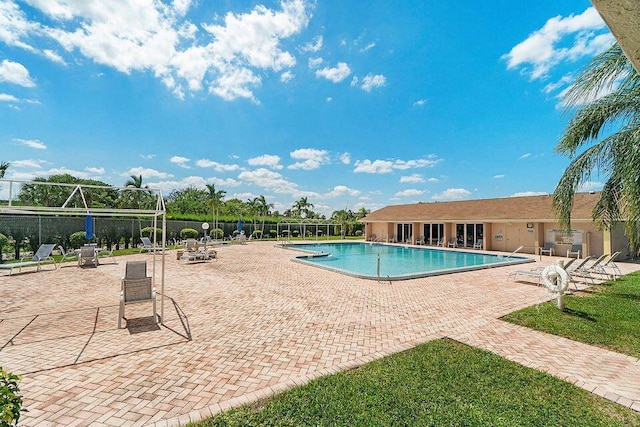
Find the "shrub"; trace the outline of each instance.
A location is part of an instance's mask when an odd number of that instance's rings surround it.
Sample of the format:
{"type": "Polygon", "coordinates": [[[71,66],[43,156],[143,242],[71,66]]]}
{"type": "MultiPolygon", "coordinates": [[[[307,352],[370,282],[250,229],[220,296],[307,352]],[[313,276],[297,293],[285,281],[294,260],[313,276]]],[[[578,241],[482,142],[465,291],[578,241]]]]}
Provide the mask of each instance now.
{"type": "Polygon", "coordinates": [[[354,235],[359,237],[362,236],[363,232],[362,234],[362,230],[356,230],[354,234],[354,235]]]}
{"type": "MultiPolygon", "coordinates": [[[[140,230],[142,238],[143,237],[148,237],[152,242],[154,238],[153,235],[154,227],[150,226],[146,227],[145,227],[140,230]]],[[[156,238],[157,243],[162,241],[162,229],[160,228],[155,228],[156,238]]]]}
{"type": "Polygon", "coordinates": [[[21,377],[6,371],[0,366],[0,427],[6,427],[17,425],[20,417],[20,412],[23,401],[22,397],[19,393],[18,381],[20,381],[21,377]]]}
{"type": "Polygon", "coordinates": [[[283,230],[281,233],[282,236],[285,237],[289,237],[290,233],[290,231],[288,230],[283,230]]]}
{"type": "Polygon", "coordinates": [[[182,239],[191,238],[196,238],[199,236],[199,232],[195,229],[191,228],[185,228],[180,231],[180,235],[182,239]]]}
{"type": "Polygon", "coordinates": [[[236,229],[236,230],[233,231],[232,234],[233,237],[237,237],[238,234],[240,234],[240,231],[236,229]]]}
{"type": "Polygon", "coordinates": [[[3,261],[3,249],[5,246],[9,246],[9,240],[6,236],[1,233],[0,234],[0,263],[4,262],[3,261]]]}
{"type": "Polygon", "coordinates": [[[214,229],[213,228],[210,232],[210,237],[212,237],[214,239],[221,239],[224,237],[224,233],[222,229],[218,228],[214,229]]]}
{"type": "Polygon", "coordinates": [[[251,235],[253,239],[261,239],[262,237],[262,231],[260,230],[254,230],[252,234],[251,235]]]}
{"type": "Polygon", "coordinates": [[[87,243],[89,243],[89,241],[85,236],[85,231],[79,231],[71,234],[69,238],[70,243],[72,247],[76,249],[87,243]]]}
{"type": "Polygon", "coordinates": [[[270,231],[269,229],[269,234],[271,238],[277,238],[277,230],[271,229],[270,231]]]}
{"type": "Polygon", "coordinates": [[[293,230],[292,234],[293,236],[294,237],[298,237],[300,233],[298,230],[293,230]]]}

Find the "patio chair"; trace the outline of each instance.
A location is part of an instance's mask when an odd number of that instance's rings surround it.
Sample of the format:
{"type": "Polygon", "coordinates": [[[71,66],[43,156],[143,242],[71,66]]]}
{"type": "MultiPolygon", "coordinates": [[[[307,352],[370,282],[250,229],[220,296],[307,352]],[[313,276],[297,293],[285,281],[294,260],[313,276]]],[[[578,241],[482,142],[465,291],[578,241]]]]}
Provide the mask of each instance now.
{"type": "Polygon", "coordinates": [[[371,234],[367,239],[367,241],[370,241],[375,242],[377,239],[377,235],[375,234],[371,234]]]}
{"type": "Polygon", "coordinates": [[[112,261],[112,263],[116,263],[115,259],[113,255],[113,247],[110,249],[102,249],[98,251],[97,252],[98,259],[110,257],[112,261]]]}
{"type": "Polygon", "coordinates": [[[582,249],[582,245],[580,244],[572,244],[571,248],[567,250],[567,258],[568,258],[574,255],[578,258],[580,258],[581,251],[582,249]]]}
{"type": "Polygon", "coordinates": [[[60,261],[60,264],[65,261],[76,260],[77,260],[78,254],[77,254],[73,252],[66,252],[63,246],[62,245],[58,245],[60,252],[62,257],[60,261]]]}
{"type": "Polygon", "coordinates": [[[153,308],[153,317],[154,323],[158,324],[158,318],[156,308],[156,290],[152,285],[152,278],[147,276],[146,269],[146,261],[127,261],[125,268],[125,275],[121,281],[120,303],[119,308],[118,328],[122,328],[122,319],[125,318],[125,306],[129,304],[151,301],[153,308]]]}
{"type": "Polygon", "coordinates": [[[444,238],[441,238],[437,240],[436,246],[439,247],[444,247],[444,238]]]}
{"type": "Polygon", "coordinates": [[[553,256],[554,254],[554,248],[555,244],[552,242],[546,242],[544,247],[539,248],[540,255],[542,255],[546,254],[550,256],[553,256]]]}
{"type": "Polygon", "coordinates": [[[616,278],[622,275],[622,274],[619,268],[615,263],[615,259],[621,255],[622,252],[616,251],[605,261],[604,261],[598,266],[596,266],[596,270],[597,270],[599,274],[605,275],[609,277],[613,280],[618,279],[616,278]],[[609,271],[607,270],[611,270],[611,274],[609,271]]]}
{"type": "Polygon", "coordinates": [[[98,265],[98,258],[96,248],[92,246],[83,246],[80,248],[80,252],[78,256],[78,267],[83,267],[91,264],[95,267],[99,266],[98,265]]]}
{"type": "Polygon", "coordinates": [[[140,250],[140,254],[144,251],[150,252],[157,251],[162,251],[162,247],[153,246],[153,244],[149,238],[147,237],[140,237],[141,243],[142,241],[143,246],[140,250]]]}
{"type": "Polygon", "coordinates": [[[397,243],[398,241],[397,239],[397,235],[395,234],[393,235],[389,238],[389,243],[397,243]]]}
{"type": "Polygon", "coordinates": [[[423,235],[419,237],[416,242],[416,245],[425,245],[425,236],[423,235]]]}
{"type": "Polygon", "coordinates": [[[483,239],[479,239],[474,243],[473,248],[474,249],[483,249],[483,239]]]}
{"type": "Polygon", "coordinates": [[[449,248],[457,248],[457,238],[454,237],[449,240],[448,245],[449,248]]]}
{"type": "Polygon", "coordinates": [[[193,252],[198,250],[198,246],[199,246],[195,238],[187,238],[185,242],[185,244],[184,251],[189,252],[193,252]]]}
{"type": "Polygon", "coordinates": [[[42,244],[31,258],[24,257],[19,262],[4,264],[0,264],[0,269],[9,269],[9,275],[11,275],[14,269],[18,268],[20,273],[23,267],[34,266],[38,267],[36,271],[40,271],[41,265],[49,261],[53,263],[56,270],[57,266],[55,259],[51,255],[52,252],[56,245],[54,244],[42,244]]]}

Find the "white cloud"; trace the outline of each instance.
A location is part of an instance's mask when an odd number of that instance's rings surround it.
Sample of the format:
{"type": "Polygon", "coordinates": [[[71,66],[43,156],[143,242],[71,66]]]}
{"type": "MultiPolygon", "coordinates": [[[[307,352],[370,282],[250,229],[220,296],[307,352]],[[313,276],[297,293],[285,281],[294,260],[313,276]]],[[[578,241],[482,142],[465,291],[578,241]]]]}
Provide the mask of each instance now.
{"type": "Polygon", "coordinates": [[[38,140],[15,139],[14,139],[14,141],[27,146],[31,148],[37,149],[41,149],[43,150],[48,148],[45,144],[38,140]]]}
{"type": "Polygon", "coordinates": [[[440,193],[433,196],[432,195],[432,199],[446,201],[463,200],[467,198],[473,193],[463,188],[450,188],[440,193]]]}
{"type": "Polygon", "coordinates": [[[329,103],[333,101],[333,98],[331,97],[327,97],[326,100],[327,103],[329,103]]]}
{"type": "Polygon", "coordinates": [[[293,79],[294,78],[294,74],[289,70],[287,70],[280,75],[280,81],[285,83],[293,79]]]}
{"type": "Polygon", "coordinates": [[[299,149],[289,153],[293,159],[300,161],[288,166],[289,169],[295,169],[312,170],[318,168],[329,160],[327,151],[308,148],[304,149],[299,149]]]}
{"type": "Polygon", "coordinates": [[[233,179],[234,178],[229,178],[223,179],[215,177],[213,177],[209,179],[209,181],[216,185],[218,185],[221,187],[236,187],[240,186],[243,182],[233,179]]]}
{"type": "Polygon", "coordinates": [[[367,92],[370,92],[374,88],[383,87],[386,83],[386,77],[383,75],[373,75],[369,74],[362,79],[362,83],[360,87],[367,92]]]}
{"type": "Polygon", "coordinates": [[[404,170],[427,167],[434,167],[443,160],[435,155],[431,154],[424,158],[408,160],[407,161],[398,159],[392,160],[378,160],[372,161],[368,159],[361,161],[356,161],[354,172],[373,173],[383,174],[392,172],[394,170],[404,170]]]}
{"type": "Polygon", "coordinates": [[[426,104],[427,100],[425,99],[420,99],[416,101],[415,101],[413,105],[414,106],[418,107],[423,106],[426,104]]]}
{"type": "Polygon", "coordinates": [[[205,189],[207,183],[203,177],[197,176],[190,176],[178,181],[174,180],[170,180],[151,182],[146,183],[150,188],[161,189],[164,193],[168,193],[174,190],[181,190],[187,188],[205,189]]]}
{"type": "Polygon", "coordinates": [[[543,89],[543,92],[548,94],[556,90],[557,89],[573,82],[574,78],[572,74],[568,73],[561,78],[556,82],[552,83],[548,83],[543,89]]]}
{"type": "Polygon", "coordinates": [[[128,177],[132,175],[137,176],[142,175],[143,179],[155,178],[159,178],[161,179],[173,177],[173,175],[168,173],[162,172],[156,170],[151,168],[138,167],[134,167],[123,173],[120,175],[123,176],[128,177]]]}
{"type": "Polygon", "coordinates": [[[43,164],[46,162],[43,160],[26,159],[24,160],[15,160],[10,162],[11,166],[11,168],[24,168],[41,169],[43,164]]]}
{"type": "Polygon", "coordinates": [[[281,158],[279,156],[275,155],[264,154],[264,155],[257,157],[248,159],[248,164],[252,166],[265,166],[269,167],[273,169],[281,169],[284,167],[280,163],[281,158]]]}
{"type": "Polygon", "coordinates": [[[18,102],[19,100],[19,99],[12,95],[8,94],[0,93],[0,102],[18,102]]]}
{"type": "Polygon", "coordinates": [[[408,189],[400,191],[399,191],[393,196],[398,197],[408,197],[421,195],[425,193],[426,192],[422,190],[412,189],[408,189]]]}
{"type": "Polygon", "coordinates": [[[343,185],[338,185],[333,188],[333,190],[323,195],[326,198],[330,198],[342,196],[346,195],[351,196],[358,196],[362,193],[359,190],[353,189],[343,185]]]}
{"type": "Polygon", "coordinates": [[[241,193],[235,193],[231,195],[232,198],[236,198],[242,200],[251,200],[259,196],[255,194],[250,192],[243,192],[241,193]]]}
{"type": "Polygon", "coordinates": [[[30,76],[29,71],[20,63],[10,61],[5,59],[0,64],[0,82],[5,82],[19,85],[25,87],[35,87],[36,85],[30,76]]]}
{"type": "Polygon", "coordinates": [[[426,180],[431,183],[436,183],[440,181],[439,179],[434,177],[431,177],[426,180]]]}
{"type": "Polygon", "coordinates": [[[285,179],[280,173],[263,168],[251,171],[244,171],[239,174],[238,178],[255,185],[278,194],[287,194],[296,198],[304,196],[322,198],[320,194],[313,192],[308,192],[300,190],[298,185],[285,179]]]}
{"type": "Polygon", "coordinates": [[[303,52],[317,52],[321,50],[323,45],[323,36],[319,35],[321,36],[316,37],[313,42],[308,42],[299,49],[303,52]]]}
{"type": "Polygon", "coordinates": [[[85,171],[91,174],[98,175],[102,175],[105,173],[105,169],[102,167],[87,167],[86,166],[85,171]]]}
{"type": "Polygon", "coordinates": [[[503,174],[497,174],[499,175],[494,175],[493,178],[496,179],[501,179],[505,177],[505,175],[503,174]]]}
{"type": "Polygon", "coordinates": [[[401,183],[421,183],[425,182],[425,179],[419,174],[413,174],[409,176],[402,176],[399,181],[401,183]]]}
{"type": "Polygon", "coordinates": [[[223,164],[207,159],[200,159],[196,161],[196,166],[203,168],[214,168],[218,172],[229,172],[237,170],[241,168],[235,164],[223,164]]]}
{"type": "Polygon", "coordinates": [[[147,160],[155,158],[157,156],[154,154],[141,154],[140,157],[144,159],[148,159],[147,160]]]}
{"type": "Polygon", "coordinates": [[[532,156],[532,153],[526,153],[522,155],[519,157],[519,161],[520,160],[526,159],[532,156]]]}
{"type": "Polygon", "coordinates": [[[583,192],[600,191],[604,187],[604,183],[603,182],[593,181],[586,181],[578,187],[576,191],[579,192],[583,192]]]}
{"type": "Polygon", "coordinates": [[[393,171],[393,162],[386,160],[376,160],[372,162],[368,159],[361,161],[356,161],[355,166],[354,173],[377,173],[379,174],[390,173],[393,171]]]}
{"type": "Polygon", "coordinates": [[[346,152],[340,155],[340,159],[343,164],[350,164],[351,162],[351,158],[350,153],[346,152]]]}
{"type": "Polygon", "coordinates": [[[351,74],[351,70],[347,64],[343,62],[339,62],[337,67],[331,68],[326,67],[322,69],[316,71],[316,77],[322,77],[335,83],[339,83],[345,79],[351,74]]]}
{"type": "Polygon", "coordinates": [[[170,162],[175,164],[181,167],[186,169],[190,169],[190,167],[187,163],[191,160],[190,159],[185,157],[179,156],[173,156],[170,158],[170,162]]]}
{"type": "Polygon", "coordinates": [[[66,63],[62,57],[59,54],[52,50],[48,49],[44,49],[42,52],[45,57],[53,62],[60,63],[58,64],[66,65],[66,63]]]}
{"type": "Polygon", "coordinates": [[[52,26],[31,21],[14,1],[0,2],[0,41],[39,53],[56,62],[64,61],[59,54],[49,49],[41,52],[24,42],[32,37],[54,39],[68,52],[77,52],[95,62],[128,74],[132,72],[150,72],[161,81],[179,98],[184,98],[186,92],[195,92],[204,89],[227,100],[246,98],[258,103],[252,90],[261,84],[265,71],[279,72],[296,64],[295,57],[281,47],[282,41],[302,31],[308,24],[313,6],[305,0],[282,0],[278,11],[259,4],[246,13],[229,13],[212,23],[203,22],[193,23],[187,20],[187,12],[191,4],[191,0],[176,0],[172,2],[116,0],[107,2],[96,0],[28,0],[29,5],[47,17],[52,26]]]}
{"type": "Polygon", "coordinates": [[[511,197],[524,197],[535,196],[548,195],[548,193],[544,192],[528,191],[524,191],[526,192],[517,192],[510,196],[511,197]]]}
{"type": "Polygon", "coordinates": [[[323,62],[323,58],[321,57],[318,57],[314,58],[309,58],[308,61],[308,66],[310,69],[314,69],[320,66],[323,62]]]}
{"type": "Polygon", "coordinates": [[[376,46],[375,42],[372,42],[370,43],[364,47],[359,50],[362,52],[364,52],[369,50],[376,46]]]}
{"type": "Polygon", "coordinates": [[[510,52],[502,56],[507,62],[507,69],[520,68],[530,76],[532,80],[546,77],[552,68],[563,61],[575,61],[583,57],[596,54],[611,46],[614,41],[613,37],[608,31],[602,18],[594,7],[589,7],[581,15],[571,15],[567,17],[557,16],[548,20],[542,28],[534,32],[526,39],[512,48],[510,52]],[[570,47],[565,47],[566,43],[562,43],[567,36],[573,36],[570,47]]]}

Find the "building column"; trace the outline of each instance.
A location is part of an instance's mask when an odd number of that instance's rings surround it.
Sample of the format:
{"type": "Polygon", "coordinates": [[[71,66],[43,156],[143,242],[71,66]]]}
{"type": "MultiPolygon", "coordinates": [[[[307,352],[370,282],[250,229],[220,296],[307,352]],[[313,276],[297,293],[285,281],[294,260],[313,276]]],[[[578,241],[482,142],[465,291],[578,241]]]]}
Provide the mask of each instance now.
{"type": "Polygon", "coordinates": [[[485,251],[489,251],[493,248],[491,248],[492,234],[492,224],[490,223],[483,223],[483,250],[485,251]]]}
{"type": "Polygon", "coordinates": [[[415,222],[413,223],[412,224],[412,233],[411,244],[414,245],[417,243],[418,239],[422,234],[422,230],[420,228],[420,223],[415,222]]]}
{"type": "Polygon", "coordinates": [[[613,252],[613,241],[612,234],[610,230],[603,230],[603,253],[606,254],[612,254],[613,252]]]}

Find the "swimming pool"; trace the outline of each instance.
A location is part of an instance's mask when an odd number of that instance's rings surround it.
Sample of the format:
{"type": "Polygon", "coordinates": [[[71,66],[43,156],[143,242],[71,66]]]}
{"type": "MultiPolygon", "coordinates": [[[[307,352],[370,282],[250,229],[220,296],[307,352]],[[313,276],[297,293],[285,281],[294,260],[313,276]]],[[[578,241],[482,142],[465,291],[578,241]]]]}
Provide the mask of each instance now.
{"type": "Polygon", "coordinates": [[[286,247],[306,252],[308,254],[298,256],[293,259],[295,261],[357,277],[369,279],[400,280],[465,271],[503,266],[534,261],[529,258],[518,256],[506,257],[490,254],[448,250],[444,250],[433,248],[390,245],[360,242],[352,243],[291,244],[286,247]],[[378,256],[380,260],[380,272],[378,276],[378,256]]]}

